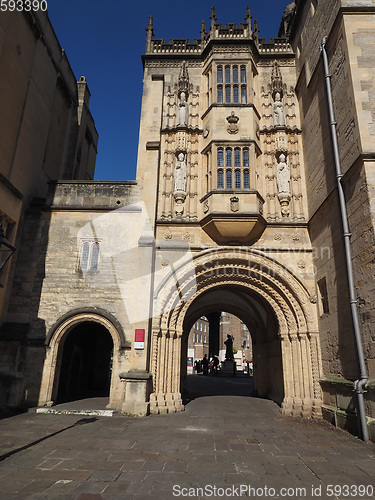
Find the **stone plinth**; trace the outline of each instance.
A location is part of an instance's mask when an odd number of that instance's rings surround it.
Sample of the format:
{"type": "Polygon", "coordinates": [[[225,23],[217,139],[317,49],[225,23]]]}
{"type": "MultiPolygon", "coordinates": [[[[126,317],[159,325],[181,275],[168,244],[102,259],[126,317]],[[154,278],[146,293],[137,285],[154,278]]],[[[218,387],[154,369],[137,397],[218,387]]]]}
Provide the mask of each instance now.
{"type": "Polygon", "coordinates": [[[226,360],[222,362],[221,363],[221,374],[224,376],[235,376],[236,374],[236,362],[233,360],[226,360]]]}

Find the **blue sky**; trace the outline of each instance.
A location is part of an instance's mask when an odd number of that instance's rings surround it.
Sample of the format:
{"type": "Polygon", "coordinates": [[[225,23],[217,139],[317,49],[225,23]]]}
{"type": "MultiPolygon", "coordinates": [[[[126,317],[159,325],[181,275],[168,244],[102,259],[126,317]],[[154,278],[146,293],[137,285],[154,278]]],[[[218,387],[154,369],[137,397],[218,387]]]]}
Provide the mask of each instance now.
{"type": "Polygon", "coordinates": [[[188,38],[192,40],[200,37],[201,21],[206,20],[206,27],[210,26],[211,5],[215,5],[217,22],[243,22],[246,14],[246,5],[250,5],[253,20],[257,19],[260,32],[259,36],[267,39],[277,36],[278,29],[287,0],[234,0],[230,1],[218,0],[210,2],[199,0],[192,0],[188,2],[165,0],[141,0],[131,2],[126,0],[112,0],[108,2],[97,0],[48,0],[48,10],[51,21],[61,45],[65,50],[77,79],[82,75],[86,76],[91,95],[90,107],[99,133],[99,141],[95,180],[135,180],[142,90],[143,71],[141,57],[145,50],[146,34],[145,29],[148,23],[149,15],[153,15],[155,38],[188,38]]]}

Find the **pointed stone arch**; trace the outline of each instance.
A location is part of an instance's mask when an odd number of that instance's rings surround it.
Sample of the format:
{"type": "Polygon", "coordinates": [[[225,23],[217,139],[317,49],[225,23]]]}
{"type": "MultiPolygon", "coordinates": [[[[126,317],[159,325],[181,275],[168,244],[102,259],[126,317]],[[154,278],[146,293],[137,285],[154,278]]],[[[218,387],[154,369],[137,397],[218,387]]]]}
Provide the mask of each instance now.
{"type": "Polygon", "coordinates": [[[243,291],[272,310],[277,323],[277,337],[280,347],[284,385],[283,390],[284,395],[281,404],[283,413],[309,416],[320,413],[321,401],[321,390],[319,382],[322,372],[316,306],[310,292],[300,279],[279,262],[259,251],[250,249],[226,247],[220,249],[208,250],[183,263],[161,283],[154,296],[154,307],[159,313],[153,320],[151,351],[151,370],[153,377],[153,392],[150,399],[150,410],[155,413],[174,411],[182,408],[180,380],[181,372],[181,341],[184,330],[184,320],[193,303],[209,292],[230,287],[243,291]]]}

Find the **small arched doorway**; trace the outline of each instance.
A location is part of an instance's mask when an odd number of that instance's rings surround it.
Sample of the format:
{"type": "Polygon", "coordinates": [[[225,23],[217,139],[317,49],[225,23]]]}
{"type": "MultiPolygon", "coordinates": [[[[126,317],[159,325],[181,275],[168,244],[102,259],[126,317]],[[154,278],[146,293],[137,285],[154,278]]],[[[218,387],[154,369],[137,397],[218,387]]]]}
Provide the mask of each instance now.
{"type": "Polygon", "coordinates": [[[113,350],[113,343],[112,338],[107,329],[102,325],[92,322],[83,322],[76,326],[65,335],[65,339],[60,348],[62,351],[61,364],[57,396],[57,402],[64,402],[86,398],[99,397],[108,397],[110,388],[113,350]]]}
{"type": "Polygon", "coordinates": [[[109,397],[108,408],[121,408],[123,397],[123,387],[119,375],[121,369],[122,349],[129,346],[119,323],[106,312],[95,309],[73,311],[60,318],[56,324],[52,326],[46,340],[46,355],[44,363],[38,406],[50,406],[59,401],[76,399],[80,397],[91,397],[104,394],[109,397]]]}

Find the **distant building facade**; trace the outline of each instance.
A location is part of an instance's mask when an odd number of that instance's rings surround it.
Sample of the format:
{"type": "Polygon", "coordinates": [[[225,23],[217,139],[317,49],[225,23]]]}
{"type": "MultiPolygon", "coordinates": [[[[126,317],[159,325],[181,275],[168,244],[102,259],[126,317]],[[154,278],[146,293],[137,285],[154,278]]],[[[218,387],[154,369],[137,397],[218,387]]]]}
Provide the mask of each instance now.
{"type": "Polygon", "coordinates": [[[244,360],[252,361],[252,344],[251,335],[246,325],[242,320],[230,313],[222,312],[220,319],[220,350],[221,356],[219,356],[220,360],[225,360],[225,347],[224,343],[226,340],[228,335],[232,336],[233,340],[233,347],[236,351],[234,357],[237,363],[237,367],[242,369],[246,364],[244,360]]]}
{"type": "Polygon", "coordinates": [[[188,348],[193,354],[193,360],[202,360],[205,354],[209,358],[209,322],[207,318],[203,316],[196,321],[193,326],[190,332],[188,339],[188,348]]]}
{"type": "Polygon", "coordinates": [[[251,333],[255,391],[279,403],[284,414],[333,418],[337,395],[349,402],[342,412],[349,415],[353,401],[362,399],[367,417],[375,419],[374,282],[373,278],[374,234],[374,62],[370,52],[375,40],[374,5],[366,0],[300,0],[287,5],[278,37],[268,42],[259,38],[257,23],[253,22],[248,7],[244,24],[219,24],[212,8],[210,26],[201,25],[201,36],[192,42],[181,39],[168,41],[154,38],[153,18],[148,21],[144,68],[144,84],[136,182],[96,182],[62,179],[52,183],[42,210],[31,211],[28,237],[20,247],[16,275],[5,321],[15,331],[27,330],[17,377],[25,381],[22,400],[45,407],[57,401],[93,394],[109,394],[109,406],[138,415],[182,410],[190,330],[204,315],[209,321],[209,354],[220,353],[220,311],[237,316],[251,333]],[[345,196],[351,236],[352,262],[365,370],[358,363],[359,345],[354,335],[348,289],[347,270],[339,208],[322,58],[321,45],[327,53],[342,173],[338,177],[345,196]],[[31,227],[41,237],[35,242],[31,237],[31,227]]]}

